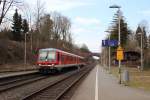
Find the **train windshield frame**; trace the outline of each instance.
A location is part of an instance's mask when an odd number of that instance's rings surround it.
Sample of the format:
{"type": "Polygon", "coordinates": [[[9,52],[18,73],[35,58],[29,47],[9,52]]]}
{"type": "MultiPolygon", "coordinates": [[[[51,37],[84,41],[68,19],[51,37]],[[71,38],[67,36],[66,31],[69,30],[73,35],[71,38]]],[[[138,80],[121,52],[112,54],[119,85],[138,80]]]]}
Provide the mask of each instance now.
{"type": "Polygon", "coordinates": [[[56,60],[56,52],[54,51],[40,51],[39,54],[39,61],[52,61],[56,60]]]}

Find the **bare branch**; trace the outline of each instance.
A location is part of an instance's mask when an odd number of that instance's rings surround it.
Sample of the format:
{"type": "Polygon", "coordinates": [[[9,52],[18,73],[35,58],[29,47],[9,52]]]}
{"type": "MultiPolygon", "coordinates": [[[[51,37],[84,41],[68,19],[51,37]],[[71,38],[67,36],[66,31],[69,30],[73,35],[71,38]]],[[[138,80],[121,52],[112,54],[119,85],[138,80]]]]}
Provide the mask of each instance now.
{"type": "Polygon", "coordinates": [[[14,6],[20,3],[22,2],[20,2],[16,0],[17,1],[13,0],[2,0],[4,1],[0,0],[0,10],[1,8],[0,13],[0,26],[4,18],[12,6],[14,6]]]}
{"type": "Polygon", "coordinates": [[[4,2],[2,6],[2,11],[0,19],[0,25],[2,22],[2,20],[4,16],[4,13],[6,4],[6,0],[4,0],[4,2]]]}
{"type": "Polygon", "coordinates": [[[4,13],[4,17],[8,11],[13,3],[13,0],[12,0],[9,5],[5,12],[4,13]]]}
{"type": "Polygon", "coordinates": [[[2,1],[3,0],[0,0],[0,6],[2,1]]]}

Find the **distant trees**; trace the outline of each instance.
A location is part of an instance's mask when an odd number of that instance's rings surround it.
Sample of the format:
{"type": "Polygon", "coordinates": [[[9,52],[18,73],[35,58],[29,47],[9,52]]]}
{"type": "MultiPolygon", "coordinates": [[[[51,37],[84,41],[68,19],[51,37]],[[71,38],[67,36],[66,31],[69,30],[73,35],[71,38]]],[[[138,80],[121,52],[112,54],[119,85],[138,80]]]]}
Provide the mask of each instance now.
{"type": "Polygon", "coordinates": [[[139,44],[135,36],[134,32],[131,32],[133,33],[129,35],[127,41],[127,45],[125,47],[126,50],[129,51],[138,51],[139,49],[139,44]]]}
{"type": "Polygon", "coordinates": [[[22,18],[20,14],[18,14],[18,10],[16,8],[14,15],[13,14],[13,19],[12,28],[13,40],[18,41],[22,41],[23,39],[24,34],[29,31],[29,28],[27,20],[25,18],[22,22],[22,18]]]}
{"type": "Polygon", "coordinates": [[[141,35],[143,37],[142,39],[143,43],[142,41],[143,45],[143,49],[147,49],[147,45],[148,47],[147,42],[147,36],[146,32],[145,27],[138,26],[136,32],[135,36],[137,41],[139,45],[140,48],[141,44],[141,35]]]}
{"type": "Polygon", "coordinates": [[[50,13],[45,13],[44,9],[44,3],[39,0],[37,0],[35,8],[33,12],[34,16],[32,19],[33,20],[31,24],[30,22],[30,28],[29,30],[29,25],[26,19],[22,19],[21,15],[17,13],[19,12],[16,10],[14,15],[13,17],[12,30],[13,36],[13,40],[17,41],[21,42],[20,41],[24,40],[24,34],[28,32],[28,37],[30,38],[31,44],[31,48],[36,49],[46,47],[64,48],[64,49],[68,50],[72,49],[74,44],[73,45],[73,40],[71,30],[71,22],[69,18],[65,16],[64,16],[57,12],[53,12],[49,14],[50,13]]]}
{"type": "Polygon", "coordinates": [[[34,13],[35,19],[35,24],[36,30],[39,34],[40,32],[40,28],[39,30],[40,26],[40,19],[43,15],[45,13],[44,10],[44,3],[40,1],[42,0],[37,0],[36,3],[36,5],[34,13]]]}
{"type": "Polygon", "coordinates": [[[46,13],[45,13],[41,16],[40,14],[38,22],[39,23],[35,22],[35,26],[36,28],[32,31],[34,31],[33,38],[34,36],[33,42],[36,43],[36,48],[37,48],[41,47],[41,43],[45,42],[45,44],[49,43],[49,46],[55,47],[57,48],[62,47],[69,50],[71,47],[72,49],[73,41],[71,30],[71,21],[67,17],[60,14],[61,13],[54,12],[50,14],[46,13]]]}
{"type": "Polygon", "coordinates": [[[61,41],[63,46],[67,45],[65,44],[68,43],[72,44],[72,37],[70,29],[71,29],[71,23],[69,19],[69,18],[66,17],[61,15],[62,14],[60,14],[56,12],[54,12],[53,14],[52,12],[53,27],[53,39],[58,42],[59,41],[61,41]]]}
{"type": "Polygon", "coordinates": [[[148,47],[150,50],[150,34],[148,37],[148,47]]]}
{"type": "Polygon", "coordinates": [[[148,31],[148,26],[146,21],[142,21],[142,23],[141,21],[137,28],[135,35],[136,39],[138,43],[139,52],[140,52],[141,46],[141,38],[142,40],[142,44],[143,42],[142,47],[143,51],[143,55],[144,59],[143,57],[144,61],[143,59],[144,63],[144,67],[149,67],[150,63],[150,59],[149,61],[150,57],[150,53],[149,44],[149,36],[147,35],[148,31]]]}
{"type": "Polygon", "coordinates": [[[14,14],[13,17],[13,21],[12,26],[13,24],[12,28],[13,38],[15,41],[21,41],[22,39],[21,35],[22,23],[22,19],[21,15],[18,14],[18,10],[16,9],[14,14]]]}
{"type": "Polygon", "coordinates": [[[82,52],[90,52],[90,51],[87,46],[86,44],[83,44],[80,49],[82,52]]]}
{"type": "Polygon", "coordinates": [[[27,34],[29,31],[29,25],[26,19],[23,19],[22,24],[22,38],[23,42],[25,39],[25,35],[29,35],[27,34]]]}
{"type": "Polygon", "coordinates": [[[58,38],[65,41],[66,39],[67,34],[69,34],[70,29],[71,25],[70,20],[66,17],[61,15],[60,13],[54,12],[53,14],[52,12],[53,26],[53,31],[55,35],[54,38],[57,37],[58,40],[58,38]]]}
{"type": "Polygon", "coordinates": [[[28,23],[26,19],[23,19],[22,26],[23,33],[27,33],[29,31],[29,27],[28,23]]]}
{"type": "Polygon", "coordinates": [[[1,29],[0,35],[0,39],[3,39],[8,40],[12,39],[12,34],[10,34],[11,32],[11,30],[6,28],[5,27],[2,31],[1,29]]]}
{"type": "MultiPolygon", "coordinates": [[[[35,57],[35,53],[41,48],[50,48],[48,47],[61,49],[81,56],[82,52],[88,52],[89,50],[87,46],[79,47],[72,42],[74,42],[73,37],[73,35],[71,31],[71,23],[70,19],[66,16],[62,15],[61,14],[57,12],[49,13],[45,13],[44,8],[44,3],[43,3],[39,0],[37,0],[35,11],[36,12],[29,11],[29,13],[33,13],[29,16],[28,17],[28,13],[25,13],[23,17],[19,13],[20,10],[23,14],[25,9],[25,8],[16,10],[11,20],[12,22],[11,28],[10,26],[8,26],[8,30],[5,26],[1,26],[3,27],[0,31],[0,40],[7,40],[4,42],[6,42],[10,45],[9,47],[4,45],[4,49],[8,49],[8,51],[10,51],[14,53],[14,54],[7,52],[6,53],[2,52],[0,53],[12,56],[12,60],[11,58],[10,62],[18,61],[17,58],[18,58],[23,61],[23,56],[25,55],[21,52],[25,49],[24,43],[25,39],[25,35],[27,35],[26,40],[27,38],[26,45],[26,50],[28,61],[30,61],[33,63],[36,58],[35,57]],[[31,21],[31,17],[33,17],[32,19],[31,21]],[[13,57],[14,55],[16,58],[13,57]],[[30,23],[27,22],[29,21],[30,23]],[[11,41],[14,40],[16,41],[11,41]]],[[[0,26],[2,22],[2,21],[7,13],[11,6],[13,6],[18,3],[20,3],[19,0],[0,0],[0,26]]],[[[0,45],[0,47],[4,44],[3,43],[3,41],[0,45]]],[[[2,58],[3,60],[3,56],[0,56],[0,60],[2,58]]],[[[4,58],[4,61],[8,59],[4,58]]],[[[5,51],[1,49],[1,48],[0,49],[2,51],[5,51]]]]}
{"type": "Polygon", "coordinates": [[[45,15],[41,17],[39,21],[40,25],[39,29],[41,33],[39,34],[41,35],[40,38],[44,41],[50,41],[48,40],[52,39],[52,32],[53,26],[53,22],[51,18],[50,14],[45,14],[45,15]]]}
{"type": "Polygon", "coordinates": [[[22,3],[18,1],[20,0],[0,0],[0,25],[1,25],[3,21],[6,16],[6,15],[12,6],[16,6],[18,3],[22,3]]]}

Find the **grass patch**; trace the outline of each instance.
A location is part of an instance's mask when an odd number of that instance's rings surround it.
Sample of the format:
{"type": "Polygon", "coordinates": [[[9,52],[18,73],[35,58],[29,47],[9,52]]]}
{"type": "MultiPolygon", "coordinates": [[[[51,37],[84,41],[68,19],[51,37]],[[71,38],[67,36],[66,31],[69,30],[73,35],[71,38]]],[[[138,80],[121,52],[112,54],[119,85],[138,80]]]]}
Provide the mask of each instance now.
{"type": "MultiPolygon", "coordinates": [[[[129,72],[130,78],[130,80],[128,84],[131,88],[132,87],[142,89],[148,91],[150,91],[150,70],[140,71],[136,68],[122,67],[122,73],[124,69],[127,69],[129,72]]],[[[111,73],[116,77],[118,77],[118,67],[112,67],[111,69],[111,73]]]]}

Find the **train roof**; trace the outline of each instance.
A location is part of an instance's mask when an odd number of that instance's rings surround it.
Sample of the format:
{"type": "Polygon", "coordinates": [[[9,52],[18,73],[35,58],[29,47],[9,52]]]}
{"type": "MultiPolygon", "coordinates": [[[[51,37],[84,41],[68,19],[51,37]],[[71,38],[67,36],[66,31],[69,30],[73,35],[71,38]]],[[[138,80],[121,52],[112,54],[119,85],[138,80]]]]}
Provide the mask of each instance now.
{"type": "Polygon", "coordinates": [[[41,49],[38,51],[57,51],[62,52],[66,54],[78,57],[83,59],[84,57],[70,53],[65,51],[53,48],[44,48],[46,49],[41,49]]]}

